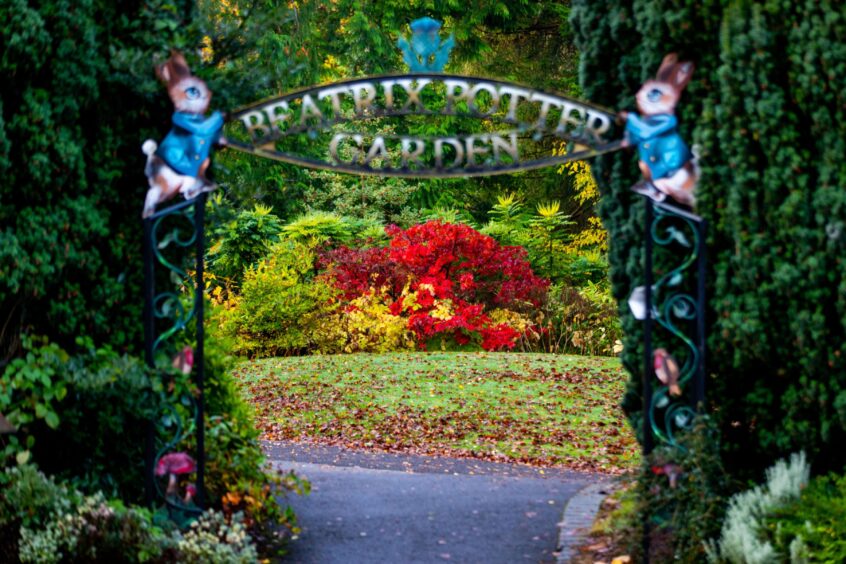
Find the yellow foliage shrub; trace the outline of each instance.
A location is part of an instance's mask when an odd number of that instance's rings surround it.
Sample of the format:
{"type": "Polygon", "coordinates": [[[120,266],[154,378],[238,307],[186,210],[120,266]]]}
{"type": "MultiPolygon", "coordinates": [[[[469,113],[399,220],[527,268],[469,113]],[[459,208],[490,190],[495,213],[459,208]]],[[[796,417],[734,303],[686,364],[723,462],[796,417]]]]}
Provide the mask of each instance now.
{"type": "Polygon", "coordinates": [[[407,327],[407,319],[392,314],[389,308],[390,299],[385,288],[379,291],[371,288],[369,292],[353,300],[344,309],[322,317],[317,323],[313,337],[317,350],[325,354],[361,352],[387,352],[416,349],[412,332],[407,327]]]}
{"type": "Polygon", "coordinates": [[[511,310],[505,309],[495,309],[490,312],[489,316],[493,325],[504,324],[508,326],[521,334],[524,334],[535,325],[535,322],[527,316],[511,310]]]}

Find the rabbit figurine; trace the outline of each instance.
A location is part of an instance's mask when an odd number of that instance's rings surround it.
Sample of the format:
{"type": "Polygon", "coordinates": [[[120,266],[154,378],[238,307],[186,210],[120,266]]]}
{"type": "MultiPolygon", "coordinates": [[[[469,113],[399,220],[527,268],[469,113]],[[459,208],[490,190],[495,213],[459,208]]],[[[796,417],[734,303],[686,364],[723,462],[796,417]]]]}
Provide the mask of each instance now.
{"type": "Polygon", "coordinates": [[[211,98],[211,92],[203,81],[192,75],[184,57],[175,51],[164,64],[156,67],[156,75],[166,85],[175,109],[172,119],[173,127],[159,146],[151,138],[143,143],[142,150],[148,156],[145,171],[149,184],[142,216],[146,218],[153,214],[157,205],[174,197],[179,192],[187,199],[194,198],[202,192],[212,190],[215,186],[207,180],[205,175],[210,163],[209,155],[213,144],[226,144],[221,134],[224,119],[220,112],[214,112],[210,117],[205,117],[211,98]]]}
{"type": "Polygon", "coordinates": [[[682,92],[691,77],[694,67],[692,62],[679,62],[676,54],[669,54],[664,58],[655,79],[646,81],[635,96],[640,114],[622,111],[618,116],[626,122],[624,145],[638,145],[639,164],[644,180],[633,187],[636,192],[642,193],[658,201],[663,201],[668,195],[680,204],[693,207],[695,200],[694,191],[699,175],[699,170],[695,157],[677,131],[678,122],[674,112],[682,92]]]}

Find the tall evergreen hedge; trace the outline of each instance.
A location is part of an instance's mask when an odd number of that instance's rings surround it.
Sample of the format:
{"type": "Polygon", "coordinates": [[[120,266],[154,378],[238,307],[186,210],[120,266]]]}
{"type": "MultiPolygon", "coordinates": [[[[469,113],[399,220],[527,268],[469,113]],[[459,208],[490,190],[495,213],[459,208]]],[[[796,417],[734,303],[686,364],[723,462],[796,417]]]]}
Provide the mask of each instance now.
{"type": "Polygon", "coordinates": [[[255,2],[244,17],[237,9],[225,10],[225,3],[161,0],[51,0],[39,2],[8,0],[0,3],[0,366],[19,353],[21,333],[43,335],[65,347],[73,347],[76,338],[84,335],[123,351],[138,351],[143,343],[141,317],[141,207],[147,187],[140,144],[149,137],[160,141],[171,125],[172,104],[153,72],[154,61],[162,62],[173,48],[184,51],[195,73],[206,78],[214,93],[213,108],[231,108],[279,90],[282,82],[292,74],[292,13],[286,3],[255,2]],[[262,45],[270,56],[255,61],[256,45],[262,45]],[[210,53],[199,53],[197,45],[211,46],[210,53]]]}
{"type": "MultiPolygon", "coordinates": [[[[808,450],[818,470],[843,467],[846,457],[846,325],[846,3],[825,0],[769,1],[681,0],[573,0],[572,21],[581,55],[581,82],[586,98],[616,109],[635,109],[634,94],[644,80],[653,76],[666,52],[697,63],[694,76],[677,109],[683,136],[700,147],[702,171],[696,211],[709,221],[707,398],[723,429],[724,460],[730,470],[751,476],[788,451],[808,450]]],[[[642,202],[627,189],[638,177],[635,155],[619,153],[596,160],[593,170],[604,192],[600,213],[610,233],[612,279],[626,331],[624,363],[633,375],[623,405],[635,423],[640,420],[641,332],[624,304],[631,288],[642,283],[642,202]]]]}

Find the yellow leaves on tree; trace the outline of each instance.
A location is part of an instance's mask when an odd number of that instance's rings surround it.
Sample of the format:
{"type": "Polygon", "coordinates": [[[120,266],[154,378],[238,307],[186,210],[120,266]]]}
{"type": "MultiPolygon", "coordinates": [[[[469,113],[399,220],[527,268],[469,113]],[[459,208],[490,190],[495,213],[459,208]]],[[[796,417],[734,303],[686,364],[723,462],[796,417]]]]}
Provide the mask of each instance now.
{"type": "MultiPolygon", "coordinates": [[[[589,205],[593,206],[599,201],[600,195],[598,187],[591,172],[590,165],[584,161],[574,161],[561,165],[557,172],[568,177],[573,188],[576,201],[581,205],[589,205]]],[[[566,251],[570,253],[581,254],[603,254],[607,252],[608,244],[607,232],[602,225],[600,219],[596,216],[590,216],[587,227],[576,233],[568,244],[566,251]]],[[[554,153],[560,155],[566,154],[566,146],[562,144],[554,153]]]]}

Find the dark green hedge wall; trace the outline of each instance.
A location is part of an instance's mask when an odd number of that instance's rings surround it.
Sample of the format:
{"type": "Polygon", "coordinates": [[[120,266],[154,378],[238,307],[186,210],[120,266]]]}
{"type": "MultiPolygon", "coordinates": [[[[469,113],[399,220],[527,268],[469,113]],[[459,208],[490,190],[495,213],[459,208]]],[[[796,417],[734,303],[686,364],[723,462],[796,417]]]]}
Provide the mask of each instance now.
{"type": "MultiPolygon", "coordinates": [[[[745,1],[573,0],[572,20],[581,54],[581,80],[586,98],[616,109],[634,109],[634,95],[643,80],[653,76],[664,54],[675,51],[698,66],[677,111],[684,137],[700,146],[702,173],[696,210],[709,221],[707,397],[723,428],[724,458],[728,468],[751,476],[785,453],[806,448],[819,471],[830,467],[843,468],[846,455],[846,355],[846,55],[846,3],[817,0],[749,2],[745,1]]],[[[641,283],[642,204],[627,189],[638,177],[634,154],[618,154],[597,160],[593,170],[604,191],[600,212],[611,237],[612,280],[626,329],[624,363],[633,376],[623,405],[635,423],[640,419],[641,330],[624,305],[631,287],[641,283]]]]}
{"type": "Polygon", "coordinates": [[[89,335],[123,349],[140,342],[140,204],[144,195],[143,158],[138,148],[145,135],[165,128],[168,111],[151,70],[153,53],[164,52],[179,25],[179,14],[159,3],[77,1],[61,0],[37,3],[13,0],[0,5],[0,237],[0,362],[17,353],[20,332],[43,334],[71,348],[77,335],[89,335]],[[164,120],[154,114],[164,111],[164,120]]]}
{"type": "Polygon", "coordinates": [[[41,334],[71,350],[78,335],[91,336],[96,344],[107,343],[121,351],[137,351],[141,346],[141,207],[147,187],[140,144],[147,138],[161,140],[170,127],[172,105],[153,72],[154,61],[164,61],[172,47],[184,51],[195,73],[206,78],[214,94],[214,108],[231,108],[278,91],[294,72],[296,61],[285,53],[302,44],[293,37],[292,13],[286,3],[254,2],[244,17],[225,10],[217,3],[186,0],[52,0],[46,1],[6,0],[0,3],[0,366],[19,353],[21,333],[41,334]],[[211,60],[201,60],[198,44],[212,45],[211,60]],[[272,56],[255,60],[259,44],[272,56]]]}

